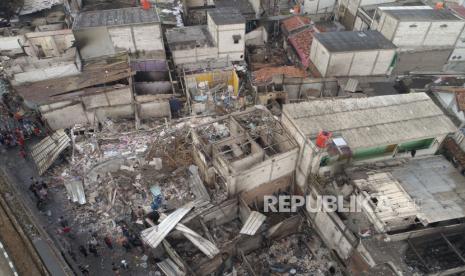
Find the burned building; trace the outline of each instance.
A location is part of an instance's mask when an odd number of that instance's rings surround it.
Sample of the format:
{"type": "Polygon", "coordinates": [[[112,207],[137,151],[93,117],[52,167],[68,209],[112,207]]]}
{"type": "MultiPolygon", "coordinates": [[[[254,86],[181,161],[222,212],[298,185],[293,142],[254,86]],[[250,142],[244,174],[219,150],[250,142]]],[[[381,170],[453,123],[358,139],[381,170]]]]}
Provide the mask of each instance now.
{"type": "Polygon", "coordinates": [[[294,140],[283,127],[268,111],[261,108],[255,108],[248,111],[236,113],[203,125],[196,126],[193,132],[195,160],[201,170],[201,174],[207,183],[212,183],[217,179],[222,180],[225,184],[230,195],[241,193],[250,200],[262,200],[264,194],[270,194],[277,191],[289,189],[292,184],[298,148],[294,140]]]}

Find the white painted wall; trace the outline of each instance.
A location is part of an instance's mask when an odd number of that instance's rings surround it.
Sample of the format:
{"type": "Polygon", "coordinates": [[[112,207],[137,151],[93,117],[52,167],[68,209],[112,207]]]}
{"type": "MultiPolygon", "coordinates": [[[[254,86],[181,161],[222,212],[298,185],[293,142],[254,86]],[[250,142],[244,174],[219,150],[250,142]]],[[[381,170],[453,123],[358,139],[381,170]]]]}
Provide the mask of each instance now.
{"type": "Polygon", "coordinates": [[[181,64],[192,63],[209,59],[214,59],[218,57],[218,48],[216,47],[207,47],[199,48],[198,46],[198,48],[182,50],[176,50],[172,51],[173,59],[175,64],[181,64]]]}
{"type": "Polygon", "coordinates": [[[318,41],[314,39],[312,43],[310,55],[310,57],[312,61],[315,65],[322,76],[325,76],[327,73],[329,62],[330,55],[327,49],[318,41]]]}
{"type": "Polygon", "coordinates": [[[136,48],[140,51],[156,51],[160,50],[164,51],[164,47],[162,35],[161,28],[159,24],[155,24],[153,25],[137,25],[133,27],[134,36],[136,48]]]}
{"type": "Polygon", "coordinates": [[[245,24],[239,24],[217,25],[215,23],[209,14],[207,14],[207,21],[208,29],[214,41],[218,48],[218,53],[219,57],[228,57],[232,61],[240,61],[244,59],[245,41],[245,24]],[[239,43],[235,44],[233,39],[233,35],[238,35],[241,37],[239,43]]]}
{"type": "Polygon", "coordinates": [[[451,55],[450,56],[449,61],[465,61],[465,48],[455,48],[451,55]]]}
{"type": "Polygon", "coordinates": [[[381,75],[387,74],[391,63],[396,51],[394,49],[390,50],[374,50],[368,51],[346,52],[329,53],[327,49],[317,40],[315,39],[312,44],[310,58],[323,77],[342,76],[358,76],[381,75]]]}
{"type": "Polygon", "coordinates": [[[29,70],[26,72],[18,73],[14,75],[14,81],[16,85],[19,84],[29,82],[35,82],[44,80],[70,76],[76,75],[80,73],[79,69],[77,67],[73,62],[68,64],[60,64],[48,67],[38,68],[34,70],[29,70]]]}
{"type": "Polygon", "coordinates": [[[372,70],[375,65],[377,62],[377,57],[379,53],[379,51],[375,50],[377,51],[369,51],[357,52],[353,53],[353,58],[351,63],[351,67],[348,72],[349,77],[350,76],[361,76],[372,75],[372,70]]]}
{"type": "Polygon", "coordinates": [[[314,15],[324,13],[331,13],[334,11],[336,2],[335,0],[304,0],[303,7],[303,11],[308,14],[310,15],[314,15]]]}
{"type": "Polygon", "coordinates": [[[330,57],[329,61],[328,68],[324,77],[329,76],[346,76],[348,75],[350,70],[353,57],[353,53],[351,52],[347,52],[349,53],[329,53],[330,57]]]}
{"type": "MultiPolygon", "coordinates": [[[[159,24],[146,24],[144,25],[122,26],[108,28],[108,32],[111,40],[116,50],[126,50],[132,53],[139,52],[145,52],[149,57],[151,53],[156,52],[162,53],[164,50],[163,38],[161,32],[161,28],[159,24]]],[[[164,53],[161,55],[164,56],[164,53]]]]}
{"type": "Polygon", "coordinates": [[[464,26],[464,22],[432,22],[429,30],[425,38],[423,45],[426,46],[450,46],[455,45],[458,38],[461,34],[464,26]]]}
{"type": "Polygon", "coordinates": [[[218,50],[219,57],[224,57],[229,56],[230,60],[234,61],[238,61],[243,60],[244,56],[245,44],[245,24],[233,24],[229,25],[221,25],[217,26],[218,38],[217,42],[218,50]],[[234,43],[233,35],[240,35],[240,39],[238,43],[234,43]]]}
{"type": "Polygon", "coordinates": [[[453,46],[461,34],[465,24],[465,21],[430,21],[400,21],[383,12],[379,22],[373,22],[372,29],[375,29],[381,32],[385,37],[393,42],[396,46],[401,47],[436,46],[453,46]]]}
{"type": "Polygon", "coordinates": [[[231,175],[230,177],[235,186],[235,193],[250,190],[256,188],[265,183],[267,183],[294,172],[297,160],[298,148],[296,148],[288,152],[277,155],[251,168],[236,175],[231,175]]]}

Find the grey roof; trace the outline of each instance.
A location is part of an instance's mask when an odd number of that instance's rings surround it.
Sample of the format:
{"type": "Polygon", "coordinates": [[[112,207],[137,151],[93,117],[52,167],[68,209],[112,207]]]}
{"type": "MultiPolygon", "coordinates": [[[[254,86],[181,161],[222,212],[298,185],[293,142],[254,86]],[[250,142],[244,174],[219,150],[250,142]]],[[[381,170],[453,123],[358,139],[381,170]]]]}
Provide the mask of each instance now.
{"type": "Polygon", "coordinates": [[[255,12],[251,4],[248,0],[215,0],[214,3],[215,3],[215,7],[219,8],[230,7],[237,9],[246,19],[251,19],[249,20],[255,19],[255,12]]]}
{"type": "Polygon", "coordinates": [[[341,135],[352,149],[394,144],[406,141],[435,137],[453,132],[457,129],[451,121],[433,101],[424,93],[415,93],[361,98],[322,100],[284,105],[283,112],[307,137],[316,136],[320,130],[332,131],[341,135]]]}
{"type": "Polygon", "coordinates": [[[245,24],[246,21],[244,17],[236,8],[228,7],[220,7],[222,8],[217,8],[209,10],[208,9],[208,13],[214,22],[218,25],[240,24],[245,24]]]}
{"type": "Polygon", "coordinates": [[[377,31],[366,31],[360,32],[346,31],[341,32],[331,32],[315,33],[314,38],[320,42],[328,51],[333,52],[363,51],[364,50],[392,49],[395,49],[396,47],[393,43],[385,38],[382,34],[377,31]]]}
{"type": "Polygon", "coordinates": [[[439,9],[388,9],[382,11],[401,21],[457,21],[462,20],[456,16],[448,10],[444,9],[437,10],[439,9]]]}
{"type": "Polygon", "coordinates": [[[157,23],[161,22],[157,14],[156,9],[152,8],[148,10],[145,10],[139,7],[135,7],[131,8],[126,8],[106,10],[100,10],[84,12],[79,13],[72,28],[76,30],[94,27],[110,26],[133,25],[138,24],[157,23]]]}
{"type": "Polygon", "coordinates": [[[192,49],[198,47],[212,47],[214,46],[212,37],[208,30],[208,27],[204,25],[200,25],[196,26],[192,26],[168,29],[166,32],[166,36],[168,44],[171,50],[192,49]]]}

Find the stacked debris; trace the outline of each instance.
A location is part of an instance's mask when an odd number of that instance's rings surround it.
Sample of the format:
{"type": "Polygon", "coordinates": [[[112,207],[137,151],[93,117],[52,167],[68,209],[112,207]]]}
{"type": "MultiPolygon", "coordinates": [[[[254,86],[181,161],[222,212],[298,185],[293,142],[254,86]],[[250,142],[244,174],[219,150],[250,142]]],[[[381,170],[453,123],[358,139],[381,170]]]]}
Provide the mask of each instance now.
{"type": "MultiPolygon", "coordinates": [[[[256,275],[284,275],[303,275],[337,275],[337,268],[335,263],[331,262],[331,258],[329,250],[316,244],[321,242],[313,237],[308,233],[303,233],[290,236],[275,241],[268,247],[264,247],[245,256],[246,262],[250,263],[256,275]]],[[[238,272],[238,275],[251,275],[242,265],[238,272]]]]}
{"type": "Polygon", "coordinates": [[[293,66],[283,66],[279,67],[269,67],[263,68],[257,71],[253,72],[253,83],[256,84],[260,84],[270,82],[275,75],[283,75],[287,77],[298,77],[303,78],[307,76],[307,73],[303,70],[293,66]]]}
{"type": "Polygon", "coordinates": [[[74,191],[73,201],[89,204],[81,206],[82,212],[78,212],[76,219],[83,225],[87,225],[95,231],[111,232],[119,221],[128,220],[140,206],[147,212],[155,208],[163,210],[172,210],[196,199],[196,195],[203,193],[209,196],[200,179],[194,168],[188,168],[192,164],[190,134],[190,125],[191,121],[168,125],[163,122],[155,122],[151,125],[144,125],[145,130],[134,130],[132,124],[124,123],[114,123],[109,121],[104,124],[101,133],[91,133],[75,137],[72,161],[56,168],[49,175],[65,185],[68,191],[74,191]],[[160,199],[157,205],[153,205],[156,198],[160,199]],[[78,196],[85,196],[84,200],[78,196]]]}

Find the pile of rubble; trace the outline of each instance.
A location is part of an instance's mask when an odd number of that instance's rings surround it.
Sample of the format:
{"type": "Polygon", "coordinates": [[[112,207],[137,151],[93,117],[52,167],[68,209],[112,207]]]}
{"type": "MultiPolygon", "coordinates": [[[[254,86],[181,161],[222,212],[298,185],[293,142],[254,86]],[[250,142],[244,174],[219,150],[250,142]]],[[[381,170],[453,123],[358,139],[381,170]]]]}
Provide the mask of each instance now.
{"type": "MultiPolygon", "coordinates": [[[[337,265],[331,261],[330,253],[327,248],[315,244],[321,242],[307,233],[303,233],[286,237],[279,240],[273,241],[269,247],[263,247],[261,250],[252,252],[246,256],[247,260],[251,265],[257,275],[262,275],[266,274],[273,275],[338,275],[337,265]]],[[[238,271],[239,275],[250,275],[245,271],[238,271]]]]}
{"type": "Polygon", "coordinates": [[[289,77],[300,77],[302,78],[307,76],[307,73],[303,70],[293,66],[282,66],[280,67],[269,67],[263,68],[257,71],[253,72],[253,83],[257,84],[269,82],[272,80],[273,76],[278,75],[283,75],[289,77]]]}
{"type": "Polygon", "coordinates": [[[70,163],[55,168],[49,176],[54,178],[56,183],[74,186],[68,189],[82,189],[78,203],[88,203],[82,206],[75,217],[81,225],[86,225],[94,231],[111,232],[119,221],[123,221],[131,217],[141,207],[149,212],[155,198],[160,195],[162,199],[162,204],[160,208],[169,211],[195,199],[189,180],[192,176],[194,170],[188,168],[192,164],[190,134],[190,125],[193,121],[173,123],[169,125],[164,122],[154,122],[152,126],[145,125],[146,130],[134,130],[132,124],[106,122],[101,132],[77,136],[70,163]]]}

